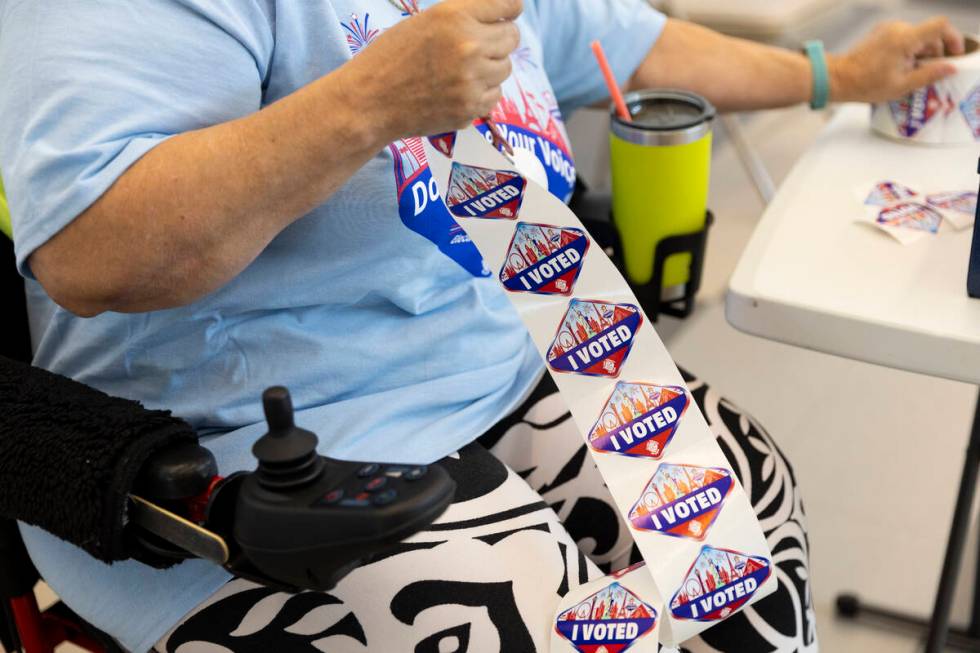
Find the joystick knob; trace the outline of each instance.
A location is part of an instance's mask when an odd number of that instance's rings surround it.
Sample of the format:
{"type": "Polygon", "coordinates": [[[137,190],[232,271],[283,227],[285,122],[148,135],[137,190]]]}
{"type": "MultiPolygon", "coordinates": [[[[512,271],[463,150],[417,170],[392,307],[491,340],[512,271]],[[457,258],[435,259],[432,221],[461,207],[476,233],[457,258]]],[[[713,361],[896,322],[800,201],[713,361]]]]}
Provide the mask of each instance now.
{"type": "Polygon", "coordinates": [[[271,490],[286,490],[301,487],[318,479],[324,468],[324,461],[316,452],[318,440],[314,433],[296,426],[294,422],[292,402],[288,389],[280,385],[265,390],[263,394],[263,406],[269,431],[256,442],[251,450],[259,462],[257,479],[262,486],[271,490]]]}

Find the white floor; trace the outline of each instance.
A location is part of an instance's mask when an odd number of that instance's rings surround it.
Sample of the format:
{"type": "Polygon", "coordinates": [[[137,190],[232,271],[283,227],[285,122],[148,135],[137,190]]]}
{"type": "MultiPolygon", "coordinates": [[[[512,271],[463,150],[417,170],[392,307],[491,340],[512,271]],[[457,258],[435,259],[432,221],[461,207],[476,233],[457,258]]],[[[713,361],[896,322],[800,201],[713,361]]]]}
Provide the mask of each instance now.
{"type": "MultiPolygon", "coordinates": [[[[684,322],[665,317],[657,328],[675,358],[755,415],[774,435],[795,466],[803,491],[810,525],[813,588],[821,650],[832,653],[869,652],[912,653],[921,649],[921,643],[902,634],[841,621],[833,613],[837,593],[856,590],[865,599],[925,615],[929,612],[938,576],[978,389],[971,386],[860,363],[747,336],[731,328],[724,319],[724,295],[729,277],[764,207],[725,136],[719,133],[714,155],[710,205],[717,218],[709,239],[704,283],[695,313],[684,322]]],[[[749,140],[757,149],[778,184],[821,128],[826,116],[802,108],[739,116],[749,140]]],[[[580,168],[599,187],[605,187],[603,115],[581,115],[571,126],[580,168]]],[[[934,12],[948,13],[962,28],[975,31],[980,21],[980,4],[973,2],[913,2],[893,4],[886,14],[915,18],[934,12]]],[[[847,42],[886,11],[866,7],[849,9],[823,24],[817,34],[830,43],[847,42]]],[[[968,546],[954,613],[955,619],[966,619],[976,550],[974,533],[968,546]]]]}

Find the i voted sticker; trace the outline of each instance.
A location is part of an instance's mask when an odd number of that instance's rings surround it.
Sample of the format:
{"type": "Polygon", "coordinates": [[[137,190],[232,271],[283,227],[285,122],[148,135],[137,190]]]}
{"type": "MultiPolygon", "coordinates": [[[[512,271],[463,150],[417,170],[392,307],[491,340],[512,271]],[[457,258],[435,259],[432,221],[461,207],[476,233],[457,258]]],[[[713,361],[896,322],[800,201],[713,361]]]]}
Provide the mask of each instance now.
{"type": "Polygon", "coordinates": [[[445,203],[452,214],[458,217],[494,219],[516,219],[523,199],[526,180],[516,173],[463,165],[453,161],[448,187],[448,196],[445,203]]]}
{"type": "Polygon", "coordinates": [[[506,289],[513,292],[528,292],[540,294],[570,294],[581,270],[584,257],[589,247],[589,240],[582,229],[518,222],[500,274],[500,280],[506,289]]]}
{"type": "Polygon", "coordinates": [[[744,605],[768,578],[771,572],[771,562],[764,557],[748,555],[724,549],[703,546],[700,553],[686,575],[680,588],[671,599],[670,612],[675,619],[708,622],[724,619],[744,605]]]}
{"type": "Polygon", "coordinates": [[[428,140],[433,147],[441,153],[448,157],[452,157],[454,150],[458,132],[448,132],[429,136],[428,140]]]}
{"type": "Polygon", "coordinates": [[[959,106],[960,111],[970,128],[975,140],[980,140],[980,83],[972,89],[972,90],[961,102],[959,106]]]}
{"type": "Polygon", "coordinates": [[[626,650],[642,637],[653,630],[657,617],[657,611],[616,581],[592,595],[574,607],[559,614],[556,626],[557,633],[572,644],[576,650],[582,653],[618,653],[626,650]]]}
{"type": "Polygon", "coordinates": [[[629,519],[634,528],[644,531],[654,531],[677,537],[684,537],[698,541],[703,540],[719,513],[734,484],[729,472],[722,468],[704,468],[695,466],[670,464],[660,465],[629,513],[629,519]]]}
{"type": "Polygon", "coordinates": [[[933,84],[913,92],[903,99],[890,102],[889,107],[898,130],[899,134],[905,137],[913,137],[924,128],[926,124],[939,114],[943,104],[937,89],[933,84]]]}
{"type": "Polygon", "coordinates": [[[877,215],[876,223],[888,226],[908,228],[925,231],[936,234],[942,221],[942,215],[934,209],[924,204],[916,202],[904,202],[899,204],[882,209],[877,215]]]}
{"type": "Polygon", "coordinates": [[[588,436],[590,446],[597,452],[614,453],[635,457],[660,458],[674,435],[682,417],[688,408],[689,399],[683,387],[677,386],[662,386],[653,384],[618,382],[588,436]]]}
{"type": "Polygon", "coordinates": [[[887,206],[891,204],[912,198],[917,196],[917,192],[897,182],[891,181],[881,181],[875,184],[864,200],[864,204],[876,206],[887,206]]]}
{"type": "Polygon", "coordinates": [[[926,201],[928,205],[943,210],[954,211],[969,215],[974,215],[977,210],[977,192],[948,192],[931,194],[927,196],[926,201]]]}
{"type": "Polygon", "coordinates": [[[548,352],[548,364],[554,371],[595,376],[617,377],[620,373],[622,366],[632,347],[634,338],[642,322],[642,315],[638,307],[634,305],[572,299],[548,352]]]}

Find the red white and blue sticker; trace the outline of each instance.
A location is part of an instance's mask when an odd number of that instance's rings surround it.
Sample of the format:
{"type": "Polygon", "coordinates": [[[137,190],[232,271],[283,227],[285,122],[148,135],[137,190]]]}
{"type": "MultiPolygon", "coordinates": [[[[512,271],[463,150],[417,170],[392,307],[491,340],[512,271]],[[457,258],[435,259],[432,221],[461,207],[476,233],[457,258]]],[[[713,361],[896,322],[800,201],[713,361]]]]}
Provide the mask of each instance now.
{"type": "Polygon", "coordinates": [[[686,575],[679,590],[673,596],[668,607],[674,619],[708,622],[724,619],[744,605],[771,575],[771,562],[764,557],[748,555],[729,550],[704,546],[686,575]]]}
{"type": "Polygon", "coordinates": [[[572,299],[549,349],[547,359],[549,366],[557,372],[575,373],[593,376],[616,377],[620,372],[642,322],[642,314],[636,305],[572,299]]]}
{"type": "Polygon", "coordinates": [[[590,446],[598,452],[613,453],[634,457],[660,458],[674,435],[689,404],[688,395],[681,386],[662,386],[653,384],[618,382],[588,436],[590,446]]]}
{"type": "Polygon", "coordinates": [[[457,136],[457,131],[428,136],[429,143],[438,151],[447,157],[451,158],[453,154],[457,136]]]}
{"type": "Polygon", "coordinates": [[[916,197],[918,193],[910,188],[894,181],[880,181],[873,186],[864,201],[864,204],[875,206],[885,206],[916,197]]]}
{"type": "Polygon", "coordinates": [[[526,179],[515,173],[453,163],[448,186],[448,195],[446,203],[451,213],[458,217],[494,219],[517,219],[526,186],[526,179]]]}
{"type": "Polygon", "coordinates": [[[570,294],[581,271],[584,258],[590,243],[584,231],[580,229],[519,222],[516,227],[499,278],[506,289],[513,292],[529,292],[539,294],[570,294]]]}
{"type": "Polygon", "coordinates": [[[634,528],[643,531],[650,531],[702,541],[720,512],[722,505],[734,486],[731,474],[723,468],[709,468],[664,463],[660,465],[629,513],[629,519],[634,528]]]}
{"type": "Polygon", "coordinates": [[[944,104],[935,85],[930,85],[926,87],[916,90],[906,97],[889,103],[890,110],[899,134],[905,137],[913,137],[920,131],[935,117],[940,114],[944,104]]]}
{"type": "Polygon", "coordinates": [[[916,202],[905,202],[881,209],[878,214],[876,220],[878,224],[894,227],[900,227],[924,231],[935,234],[938,230],[942,220],[942,215],[934,209],[924,204],[916,202]]]}
{"type": "Polygon", "coordinates": [[[638,640],[653,630],[658,616],[656,610],[616,581],[607,587],[593,594],[577,605],[559,614],[556,624],[557,633],[572,644],[579,653],[619,653],[628,649],[638,640]]]}
{"type": "Polygon", "coordinates": [[[975,140],[980,140],[980,83],[971,90],[971,92],[960,102],[959,107],[960,111],[969,127],[975,140]]]}
{"type": "Polygon", "coordinates": [[[967,191],[965,192],[950,192],[936,193],[928,195],[926,199],[927,204],[936,208],[947,211],[953,211],[969,215],[974,215],[977,211],[977,200],[978,196],[977,192],[967,191]]]}

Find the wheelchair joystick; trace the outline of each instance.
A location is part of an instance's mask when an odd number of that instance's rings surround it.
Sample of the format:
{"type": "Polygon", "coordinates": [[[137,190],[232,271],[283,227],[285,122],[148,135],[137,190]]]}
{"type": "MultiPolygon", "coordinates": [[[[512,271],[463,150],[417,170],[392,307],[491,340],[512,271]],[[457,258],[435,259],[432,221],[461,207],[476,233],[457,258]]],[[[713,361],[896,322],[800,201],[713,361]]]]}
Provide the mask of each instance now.
{"type": "Polygon", "coordinates": [[[280,385],[266,389],[263,395],[263,406],[269,431],[254,444],[252,451],[258,461],[257,479],[262,486],[271,490],[286,490],[298,488],[317,480],[324,472],[324,459],[316,454],[318,439],[316,435],[295,425],[291,398],[288,390],[280,385]]]}
{"type": "Polygon", "coordinates": [[[233,552],[227,568],[237,574],[282,589],[328,590],[353,569],[394,548],[402,540],[429,526],[450,505],[456,485],[440,465],[400,465],[342,461],[317,455],[317,435],[294,425],[292,402],[287,388],[276,386],[263,392],[263,405],[269,430],[252,448],[259,465],[255,473],[240,473],[229,477],[213,499],[209,511],[209,520],[219,532],[231,535],[233,552]]]}

